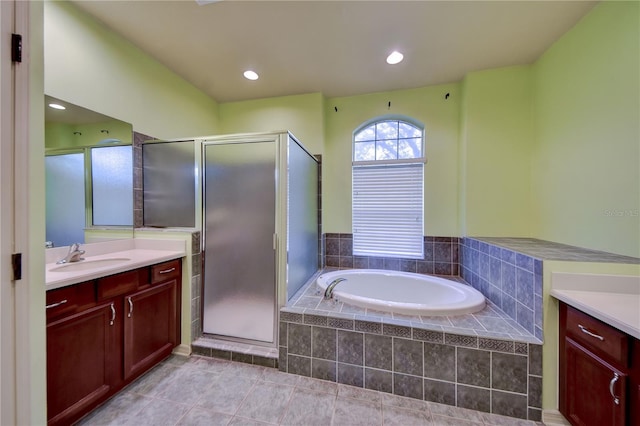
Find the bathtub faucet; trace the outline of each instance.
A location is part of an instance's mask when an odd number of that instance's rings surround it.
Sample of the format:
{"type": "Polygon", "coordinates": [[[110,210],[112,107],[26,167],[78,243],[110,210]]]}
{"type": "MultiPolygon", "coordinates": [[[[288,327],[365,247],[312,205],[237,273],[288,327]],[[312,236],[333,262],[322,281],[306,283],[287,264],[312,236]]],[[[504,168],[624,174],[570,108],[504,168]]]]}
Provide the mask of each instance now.
{"type": "Polygon", "coordinates": [[[337,278],[331,282],[327,287],[324,294],[324,298],[327,299],[332,299],[333,297],[333,292],[337,284],[338,284],[343,281],[347,281],[346,280],[345,278],[337,278]]]}

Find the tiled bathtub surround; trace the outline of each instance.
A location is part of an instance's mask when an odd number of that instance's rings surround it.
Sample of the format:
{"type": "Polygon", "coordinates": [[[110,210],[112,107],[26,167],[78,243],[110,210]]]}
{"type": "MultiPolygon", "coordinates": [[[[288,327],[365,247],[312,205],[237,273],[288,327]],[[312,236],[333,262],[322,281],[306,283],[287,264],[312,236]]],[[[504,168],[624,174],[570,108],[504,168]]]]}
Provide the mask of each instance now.
{"type": "Polygon", "coordinates": [[[280,313],[279,346],[279,367],[282,371],[444,404],[538,421],[541,416],[541,343],[489,301],[485,309],[475,314],[445,317],[397,315],[355,307],[335,301],[325,301],[313,280],[298,292],[280,313]]]}
{"type": "MultiPolygon", "coordinates": [[[[532,343],[541,343],[533,335],[519,325],[511,318],[495,306],[491,301],[487,301],[487,306],[481,311],[473,314],[454,316],[426,316],[395,314],[371,309],[366,309],[343,303],[337,299],[327,300],[323,299],[323,292],[312,282],[303,287],[289,302],[287,306],[288,312],[301,313],[322,317],[331,316],[331,324],[336,323],[342,320],[360,320],[377,323],[386,323],[390,325],[404,326],[409,328],[501,339],[532,343]]],[[[448,277],[448,279],[466,284],[460,277],[448,277]]]]}
{"type": "Polygon", "coordinates": [[[412,259],[366,256],[353,256],[353,234],[342,234],[328,233],[323,235],[325,251],[325,266],[330,267],[365,269],[380,269],[427,274],[459,276],[459,237],[424,237],[424,259],[412,259]]]}
{"type": "Polygon", "coordinates": [[[461,275],[463,279],[477,289],[521,326],[539,339],[543,339],[542,308],[542,268],[543,264],[542,260],[516,251],[473,238],[462,238],[461,243],[461,275]]]}
{"type": "Polygon", "coordinates": [[[492,413],[539,421],[541,417],[541,345],[536,344],[449,333],[363,319],[349,319],[334,315],[322,316],[285,310],[280,313],[280,344],[279,367],[281,371],[399,395],[492,413]]]}

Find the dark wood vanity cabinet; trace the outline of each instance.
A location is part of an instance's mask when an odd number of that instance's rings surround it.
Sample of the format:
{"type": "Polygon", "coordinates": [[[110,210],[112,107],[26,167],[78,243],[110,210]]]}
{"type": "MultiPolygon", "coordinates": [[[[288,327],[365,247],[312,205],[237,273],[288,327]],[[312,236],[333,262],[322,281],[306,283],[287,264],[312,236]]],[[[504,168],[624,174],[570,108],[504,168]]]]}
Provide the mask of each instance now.
{"type": "Polygon", "coordinates": [[[169,355],[180,340],[180,309],[181,263],[179,259],[55,290],[47,291],[47,409],[49,425],[64,425],[73,423],[130,382],[169,355]]]}
{"type": "Polygon", "coordinates": [[[124,380],[135,377],[169,355],[177,343],[177,310],[177,280],[171,281],[139,291],[125,297],[124,302],[124,309],[126,313],[124,320],[124,380]]]}
{"type": "Polygon", "coordinates": [[[634,339],[632,351],[632,368],[630,380],[630,390],[629,401],[630,411],[629,415],[630,419],[630,424],[635,426],[640,425],[640,340],[634,339]]]}
{"type": "Polygon", "coordinates": [[[118,350],[116,325],[111,322],[114,310],[113,304],[102,304],[52,322],[47,325],[47,409],[50,424],[65,424],[87,411],[106,398],[117,387],[118,377],[114,372],[117,368],[118,350]]]}
{"type": "Polygon", "coordinates": [[[638,341],[632,337],[562,302],[560,308],[560,342],[559,410],[572,425],[595,426],[608,425],[612,426],[639,425],[638,420],[639,392],[640,356],[637,352],[640,348],[638,341]]]}

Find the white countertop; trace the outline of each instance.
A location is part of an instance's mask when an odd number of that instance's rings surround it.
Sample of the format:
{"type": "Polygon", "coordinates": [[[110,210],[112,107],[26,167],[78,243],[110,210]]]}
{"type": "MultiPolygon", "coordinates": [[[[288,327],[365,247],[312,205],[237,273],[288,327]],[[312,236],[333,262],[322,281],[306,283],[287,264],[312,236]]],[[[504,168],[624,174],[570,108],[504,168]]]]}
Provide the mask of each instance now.
{"type": "Polygon", "coordinates": [[[45,282],[46,290],[51,290],[74,284],[166,261],[183,257],[186,255],[185,241],[181,240],[124,239],[105,242],[81,245],[81,249],[86,251],[81,262],[89,264],[94,261],[108,259],[127,259],[118,262],[114,265],[101,265],[97,263],[95,267],[91,267],[79,270],[61,268],[57,271],[52,270],[62,266],[55,262],[64,257],[68,251],[68,247],[63,247],[46,250],[46,265],[45,282]]]}
{"type": "Polygon", "coordinates": [[[622,331],[640,340],[640,277],[636,276],[603,275],[589,274],[559,273],[552,273],[552,286],[551,295],[556,298],[622,331]]]}

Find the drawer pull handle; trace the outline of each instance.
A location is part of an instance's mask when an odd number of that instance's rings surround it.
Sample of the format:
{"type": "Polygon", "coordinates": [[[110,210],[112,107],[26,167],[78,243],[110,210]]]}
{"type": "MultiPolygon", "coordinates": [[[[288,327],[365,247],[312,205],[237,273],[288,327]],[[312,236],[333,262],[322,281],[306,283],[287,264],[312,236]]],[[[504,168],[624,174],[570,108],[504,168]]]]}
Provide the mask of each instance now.
{"type": "Polygon", "coordinates": [[[165,274],[175,271],[176,269],[177,268],[173,267],[165,270],[159,271],[159,274],[165,274]]]}
{"type": "Polygon", "coordinates": [[[133,303],[131,297],[129,297],[127,298],[129,306],[128,318],[131,318],[133,310],[133,303]]]}
{"type": "Polygon", "coordinates": [[[54,308],[67,303],[69,301],[67,300],[66,299],[59,302],[46,305],[46,309],[49,309],[54,308]]]}
{"type": "Polygon", "coordinates": [[[591,332],[585,327],[580,324],[578,324],[578,326],[582,332],[590,336],[598,339],[602,341],[604,341],[604,338],[601,336],[591,332]]]}
{"type": "Polygon", "coordinates": [[[110,326],[113,326],[116,316],[116,312],[115,308],[114,303],[111,303],[110,306],[111,311],[112,315],[110,322],[110,326]]]}
{"type": "Polygon", "coordinates": [[[618,397],[615,395],[614,391],[614,387],[616,383],[619,379],[619,375],[615,372],[614,375],[610,382],[609,386],[609,390],[611,395],[613,398],[615,404],[619,406],[620,401],[618,397]]]}

